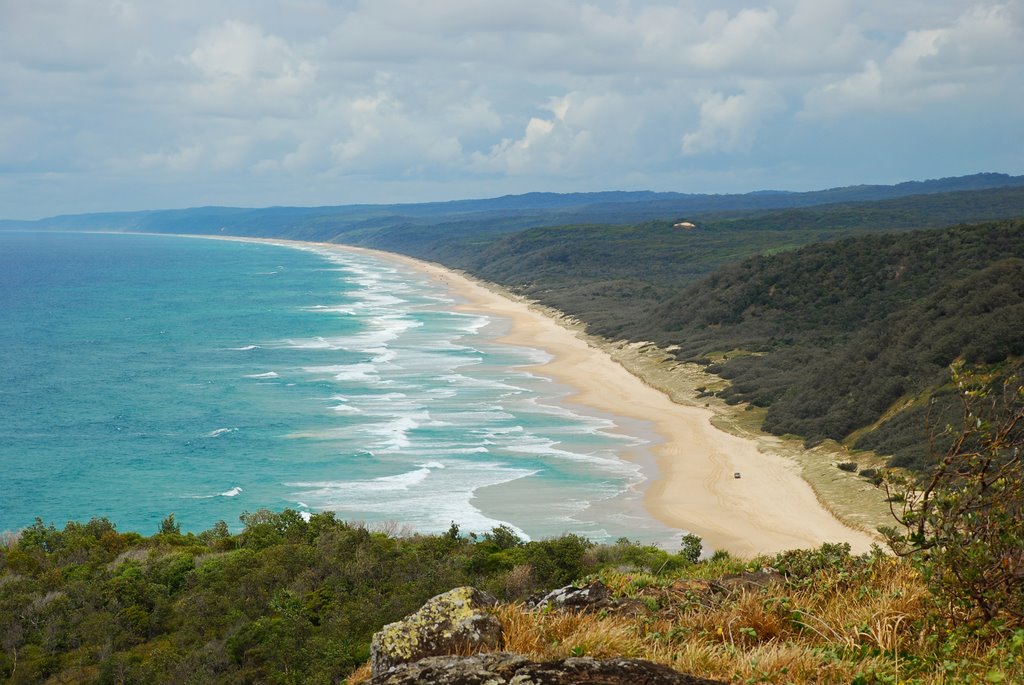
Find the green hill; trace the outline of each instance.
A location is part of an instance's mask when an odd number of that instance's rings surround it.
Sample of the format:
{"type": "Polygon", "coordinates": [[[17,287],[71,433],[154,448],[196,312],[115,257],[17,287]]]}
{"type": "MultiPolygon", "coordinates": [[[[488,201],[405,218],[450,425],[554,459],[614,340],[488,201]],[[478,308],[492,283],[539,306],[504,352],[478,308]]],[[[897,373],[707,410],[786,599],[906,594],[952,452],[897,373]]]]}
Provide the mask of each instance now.
{"type": "MultiPolygon", "coordinates": [[[[407,252],[469,271],[583,320],[591,332],[608,337],[677,347],[680,360],[709,362],[728,352],[729,359],[707,367],[732,383],[722,394],[730,402],[748,402],[768,409],[764,429],[779,434],[798,434],[812,443],[831,438],[896,456],[895,464],[923,466],[927,444],[926,399],[948,380],[948,365],[958,358],[974,364],[999,364],[1024,354],[1023,262],[1024,229],[1020,220],[932,230],[909,230],[959,220],[1024,216],[1024,191],[1014,188],[929,195],[857,205],[846,204],[698,220],[695,230],[674,228],[671,220],[627,226],[582,225],[531,229],[508,235],[406,246],[407,252]]],[[[933,424],[943,416],[942,405],[934,410],[933,424]]]]}
{"type": "Polygon", "coordinates": [[[898,463],[922,466],[927,446],[923,396],[948,384],[948,366],[957,359],[983,366],[1011,363],[1024,353],[1024,222],[1017,221],[900,234],[868,236],[809,246],[792,252],[750,259],[721,270],[654,309],[642,324],[660,343],[679,345],[678,357],[690,360],[725,351],[742,350],[708,368],[732,382],[722,394],[730,401],[741,401],[768,408],[764,428],[777,434],[794,433],[815,441],[828,437],[840,441],[886,417],[873,436],[861,438],[856,445],[898,454],[898,463]],[[899,402],[911,415],[889,412],[899,402]]]}

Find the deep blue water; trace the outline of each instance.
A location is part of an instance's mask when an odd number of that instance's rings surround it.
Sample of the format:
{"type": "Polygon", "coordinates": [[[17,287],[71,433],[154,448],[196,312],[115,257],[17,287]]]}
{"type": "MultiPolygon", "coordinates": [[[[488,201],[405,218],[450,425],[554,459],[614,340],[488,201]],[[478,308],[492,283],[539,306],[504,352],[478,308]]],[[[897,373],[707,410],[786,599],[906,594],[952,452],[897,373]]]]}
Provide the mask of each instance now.
{"type": "Polygon", "coordinates": [[[106,515],[122,530],[155,531],[163,517],[172,512],[185,530],[205,530],[221,519],[237,530],[241,512],[289,507],[303,511],[336,510],[341,518],[376,523],[394,521],[424,531],[446,530],[452,521],[477,532],[505,522],[533,538],[575,531],[601,540],[622,536],[663,542],[674,534],[644,517],[640,502],[641,468],[618,457],[627,450],[642,454],[646,444],[636,429],[630,437],[610,419],[559,402],[566,390],[522,368],[543,359],[544,353],[495,343],[506,322],[455,310],[455,296],[420,274],[366,255],[253,243],[139,235],[0,233],[0,530],[21,528],[39,517],[56,524],[106,515]]]}

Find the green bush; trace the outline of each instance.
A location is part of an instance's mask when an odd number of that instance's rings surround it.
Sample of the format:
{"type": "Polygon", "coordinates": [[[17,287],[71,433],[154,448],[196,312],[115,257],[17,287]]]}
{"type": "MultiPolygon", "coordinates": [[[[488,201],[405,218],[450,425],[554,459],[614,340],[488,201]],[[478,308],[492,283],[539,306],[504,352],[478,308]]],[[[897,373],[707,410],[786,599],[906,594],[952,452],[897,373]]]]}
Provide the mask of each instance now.
{"type": "Polygon", "coordinates": [[[913,558],[936,599],[936,609],[947,622],[997,622],[1001,625],[1024,625],[1024,511],[1021,500],[1024,482],[1024,379],[1018,371],[1000,382],[965,371],[963,365],[955,365],[952,377],[961,397],[962,419],[959,426],[946,428],[949,446],[930,472],[918,478],[889,474],[885,483],[893,501],[902,505],[897,517],[899,526],[884,531],[895,553],[913,558]]]}

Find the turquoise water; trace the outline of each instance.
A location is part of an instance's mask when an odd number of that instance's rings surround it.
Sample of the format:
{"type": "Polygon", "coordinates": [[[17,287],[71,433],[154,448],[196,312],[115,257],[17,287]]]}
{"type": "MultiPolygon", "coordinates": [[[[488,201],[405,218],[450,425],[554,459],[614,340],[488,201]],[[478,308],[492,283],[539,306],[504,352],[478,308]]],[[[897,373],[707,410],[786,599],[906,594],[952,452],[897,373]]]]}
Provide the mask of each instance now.
{"type": "Polygon", "coordinates": [[[566,389],[523,368],[546,358],[542,351],[497,344],[506,321],[455,310],[456,296],[423,275],[373,257],[312,248],[164,236],[0,233],[0,531],[21,528],[38,516],[55,524],[106,515],[122,530],[153,532],[171,511],[185,530],[200,531],[223,519],[237,531],[241,512],[289,507],[308,512],[335,510],[342,519],[405,525],[429,533],[447,529],[454,520],[466,531],[483,531],[504,523],[533,538],[575,532],[605,540],[620,537],[666,542],[676,533],[649,520],[640,504],[647,441],[642,427],[562,403],[566,389]],[[627,451],[640,461],[621,460],[627,451]]]}

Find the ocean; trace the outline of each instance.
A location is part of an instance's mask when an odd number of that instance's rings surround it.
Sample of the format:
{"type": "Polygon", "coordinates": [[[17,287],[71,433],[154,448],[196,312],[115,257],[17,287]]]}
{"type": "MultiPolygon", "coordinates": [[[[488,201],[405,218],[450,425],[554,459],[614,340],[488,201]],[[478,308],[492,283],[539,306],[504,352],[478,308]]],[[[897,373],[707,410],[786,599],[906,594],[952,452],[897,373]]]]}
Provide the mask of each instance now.
{"type": "Polygon", "coordinates": [[[568,389],[528,368],[547,358],[544,351],[500,344],[507,320],[457,310],[458,296],[419,272],[373,256],[320,248],[150,235],[0,232],[0,531],[23,528],[39,517],[60,527],[67,521],[106,516],[121,529],[151,534],[171,512],[185,531],[203,531],[222,519],[238,532],[240,514],[260,509],[337,512],[339,518],[384,528],[439,532],[456,522],[463,532],[484,532],[505,524],[531,540],[574,532],[598,541],[629,539],[673,545],[680,532],[655,523],[642,508],[642,490],[651,468],[649,427],[565,402],[568,389]]]}

